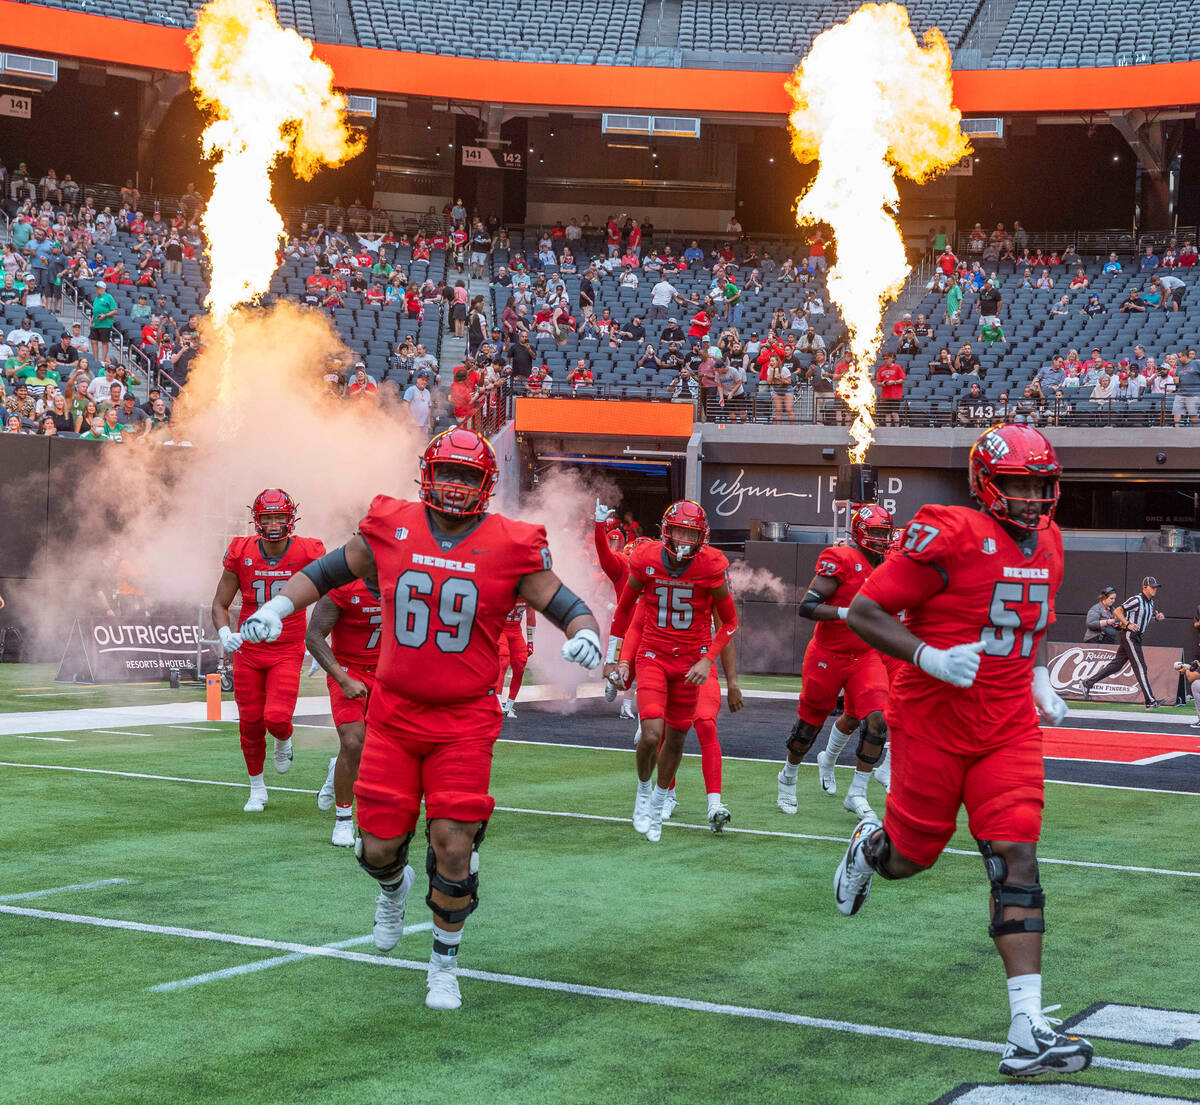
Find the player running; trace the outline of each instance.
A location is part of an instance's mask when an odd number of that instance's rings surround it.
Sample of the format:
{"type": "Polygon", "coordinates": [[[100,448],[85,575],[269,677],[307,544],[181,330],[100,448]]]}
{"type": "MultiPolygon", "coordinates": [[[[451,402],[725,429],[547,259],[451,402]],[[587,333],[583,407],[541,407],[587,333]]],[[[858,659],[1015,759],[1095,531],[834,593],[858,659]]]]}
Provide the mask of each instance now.
{"type": "Polygon", "coordinates": [[[380,653],[382,599],[375,586],[359,579],[330,591],[314,604],[306,637],[308,651],[326,672],[331,709],[339,741],[339,754],[330,760],[327,778],[317,796],[319,810],[335,809],[335,822],[331,843],[336,846],[354,847],[353,788],[359,769],[369,698],[375,682],[380,653]]]}
{"type": "MultiPolygon", "coordinates": [[[[615,601],[619,602],[628,574],[628,560],[633,546],[647,539],[640,537],[629,543],[625,542],[615,510],[603,504],[597,497],[595,511],[594,544],[601,569],[611,582],[614,589],[615,601]]],[[[620,692],[614,682],[608,681],[605,688],[605,698],[611,702],[619,695],[621,699],[619,718],[627,720],[636,720],[629,692],[620,692]]]]}
{"type": "Polygon", "coordinates": [[[505,675],[510,667],[512,672],[507,699],[501,699],[504,718],[516,720],[515,701],[521,687],[525,670],[534,648],[534,629],[536,618],[534,613],[523,600],[519,600],[507,616],[499,643],[499,673],[496,691],[498,696],[502,694],[505,675]]]}
{"type": "Polygon", "coordinates": [[[704,510],[694,501],[682,500],[671,505],[663,515],[660,540],[643,544],[634,550],[629,563],[629,575],[612,622],[605,675],[617,672],[622,640],[638,607],[641,615],[641,638],[636,656],[638,713],[642,724],[637,749],[638,786],[633,818],[634,829],[654,843],[661,839],[663,809],[682,754],[685,736],[697,716],[700,691],[709,677],[715,656],[729,645],[737,628],[737,614],[727,580],[728,561],[724,554],[707,544],[709,530],[704,510]],[[657,786],[650,781],[657,762],[657,786]],[[715,635],[712,630],[714,615],[720,626],[715,635]]]}
{"type": "Polygon", "coordinates": [[[486,512],[497,478],[496,458],[487,440],[461,426],[436,435],[422,454],[419,503],[377,495],[353,538],[291,578],[280,593],[242,625],[242,635],[252,641],[275,641],[286,618],[334,589],[359,579],[376,584],[383,601],[383,636],[357,782],[359,838],[355,850],[361,865],[381,886],[375,917],[375,944],[387,952],[401,939],[407,896],[416,876],[406,860],[424,798],[427,842],[428,904],[435,916],[426,1001],[428,1008],[447,1010],[461,1006],[456,962],[465,921],[478,904],[477,852],[496,802],[489,791],[492,756],[503,718],[495,695],[500,634],[518,596],[569,636],[561,651],[565,659],[591,669],[601,662],[598,626],[584,602],[564,586],[553,571],[544,528],[486,512]]]}
{"type": "Polygon", "coordinates": [[[301,612],[286,619],[277,646],[267,649],[246,641],[230,628],[229,606],[240,590],[242,624],[279,591],[296,571],[326,552],[322,542],[314,538],[293,536],[299,508],[288,492],[272,487],[261,492],[250,507],[256,535],[235,538],[229,545],[210,611],[224,652],[233,656],[234,697],[238,708],[241,745],[249,777],[250,793],[244,812],[263,812],[269,799],[263,776],[266,732],[274,737],[274,766],[282,774],[291,767],[293,722],[304,652],[305,618],[301,612]]]}
{"type": "Polygon", "coordinates": [[[787,743],[787,758],[778,776],[778,808],[789,815],[797,812],[796,786],[799,766],[844,690],[845,712],[832,724],[827,746],[817,757],[819,779],[825,794],[836,795],[835,765],[846,743],[861,725],[854,778],[844,800],[844,808],[860,819],[875,816],[866,796],[867,784],[882,758],[888,734],[883,712],[887,699],[888,681],[880,655],[845,625],[849,604],[887,551],[894,527],[891,513],[878,504],[864,504],[853,510],[850,523],[850,544],[827,547],[818,556],[815,575],[799,608],[800,615],[816,622],[815,633],[805,652],[797,718],[787,743]]]}
{"type": "Polygon", "coordinates": [[[933,865],[953,834],[959,807],[965,804],[991,887],[991,936],[1004,962],[1012,1019],[999,1070],[1010,1077],[1079,1072],[1091,1063],[1092,1047],[1085,1039],[1057,1032],[1042,1011],[1041,959],[1044,899],[1035,852],[1042,821],[1044,778],[1039,714],[1047,725],[1059,725],[1067,706],[1052,689],[1045,662],[1044,633],[1054,619],[1054,602],[1063,574],[1062,538],[1053,518],[1059,495],[1060,465],[1048,440],[1031,426],[1003,424],[986,431],[969,455],[969,486],[981,509],[927,505],[909,523],[903,553],[878,568],[851,603],[848,624],[864,641],[910,664],[898,674],[888,708],[894,758],[892,783],[883,824],[871,817],[859,823],[835,876],[835,904],[846,916],[856,913],[866,899],[875,872],[887,879],[907,878],[933,865]],[[903,624],[894,615],[906,610],[903,624]]]}

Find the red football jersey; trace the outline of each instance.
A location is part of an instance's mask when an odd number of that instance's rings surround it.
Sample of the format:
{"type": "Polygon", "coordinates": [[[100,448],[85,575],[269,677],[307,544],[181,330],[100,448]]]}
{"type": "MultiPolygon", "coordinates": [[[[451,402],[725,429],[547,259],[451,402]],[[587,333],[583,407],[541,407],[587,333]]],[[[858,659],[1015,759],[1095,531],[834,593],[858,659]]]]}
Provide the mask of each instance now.
{"type": "Polygon", "coordinates": [[[965,507],[925,506],[907,527],[903,555],[888,558],[863,586],[862,593],[892,613],[906,610],[906,625],[918,638],[939,649],[981,640],[987,645],[973,687],[962,689],[944,683],[908,664],[896,680],[889,708],[906,729],[965,752],[977,751],[1029,733],[1037,724],[1031,689],[1032,671],[1039,643],[1055,617],[1054,601],[1063,577],[1063,549],[1060,529],[1054,523],[1021,549],[1004,527],[987,512],[965,507]]]}
{"type": "Polygon", "coordinates": [[[713,591],[727,582],[728,559],[723,553],[709,545],[703,545],[697,554],[678,571],[670,569],[662,541],[656,540],[639,546],[631,555],[629,567],[630,578],[637,580],[644,586],[637,601],[642,612],[642,649],[670,655],[694,654],[698,657],[705,655],[712,638],[713,591]]]}
{"type": "Polygon", "coordinates": [[[518,600],[506,617],[505,630],[511,632],[519,630],[524,620],[531,629],[535,625],[536,617],[533,610],[529,609],[527,603],[523,600],[518,600]]]}
{"type": "MultiPolygon", "coordinates": [[[[826,604],[836,607],[848,607],[872,571],[872,565],[862,551],[852,544],[828,547],[819,555],[814,575],[838,580],[838,585],[832,597],[826,600],[826,604]]],[[[813,640],[820,647],[833,651],[858,655],[869,650],[869,646],[851,630],[843,620],[816,622],[813,640]]]]}
{"type": "MultiPolygon", "coordinates": [[[[287,580],[312,561],[326,554],[325,546],[319,539],[293,536],[281,557],[269,561],[263,554],[260,540],[256,535],[233,538],[223,559],[223,567],[237,576],[242,601],[240,617],[243,621],[282,589],[287,580]]],[[[306,631],[306,614],[301,610],[284,619],[279,644],[293,644],[302,642],[306,631]]]]}
{"type": "Polygon", "coordinates": [[[336,660],[345,668],[372,668],[379,663],[382,616],[382,601],[380,596],[373,594],[364,581],[357,580],[333,589],[328,593],[330,598],[339,608],[339,616],[330,634],[330,644],[336,660]]]}
{"type": "Polygon", "coordinates": [[[499,674],[499,638],[516,598],[516,588],[523,577],[552,567],[544,528],[494,514],[484,515],[477,526],[454,539],[433,532],[424,504],[378,495],[358,528],[374,553],[383,605],[383,630],[376,688],[415,701],[431,703],[464,702],[492,693],[499,674]]]}

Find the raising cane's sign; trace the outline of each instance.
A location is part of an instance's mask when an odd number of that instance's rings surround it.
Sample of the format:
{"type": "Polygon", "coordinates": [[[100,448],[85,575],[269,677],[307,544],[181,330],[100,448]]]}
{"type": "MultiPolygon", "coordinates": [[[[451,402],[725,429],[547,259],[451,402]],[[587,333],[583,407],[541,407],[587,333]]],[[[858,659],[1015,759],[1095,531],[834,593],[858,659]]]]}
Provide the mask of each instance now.
{"type": "MultiPolygon", "coordinates": [[[[1053,689],[1064,698],[1079,700],[1084,696],[1071,686],[1079,681],[1092,678],[1116,656],[1116,646],[1097,643],[1083,644],[1050,644],[1047,668],[1053,689]]],[[[1173,702],[1179,676],[1172,665],[1182,658],[1178,648],[1147,647],[1143,649],[1149,681],[1156,696],[1173,702]]],[[[1090,693],[1091,700],[1109,702],[1143,702],[1143,696],[1130,664],[1126,663],[1120,671],[1093,686],[1090,693]]]]}

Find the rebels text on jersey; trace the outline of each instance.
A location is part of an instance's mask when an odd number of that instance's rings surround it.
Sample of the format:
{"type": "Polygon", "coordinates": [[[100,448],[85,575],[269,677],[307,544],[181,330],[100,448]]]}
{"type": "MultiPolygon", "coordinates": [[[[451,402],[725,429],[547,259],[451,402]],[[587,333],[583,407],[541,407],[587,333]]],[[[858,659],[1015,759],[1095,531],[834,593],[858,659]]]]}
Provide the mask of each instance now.
{"type": "Polygon", "coordinates": [[[364,581],[356,580],[329,591],[329,598],[339,607],[339,615],[330,634],[330,645],[336,661],[345,669],[371,670],[379,663],[383,608],[381,598],[373,593],[364,581]]]}
{"type": "MultiPolygon", "coordinates": [[[[281,557],[270,561],[264,556],[260,539],[256,536],[243,536],[232,540],[223,559],[223,567],[237,577],[241,596],[240,622],[244,620],[280,591],[289,578],[311,562],[325,554],[325,546],[319,539],[293,536],[281,557]]],[[[306,629],[305,613],[302,609],[283,619],[283,628],[277,644],[302,644],[306,629]]]]}
{"type": "Polygon", "coordinates": [[[631,555],[629,566],[630,579],[639,581],[643,586],[638,601],[641,612],[641,650],[676,656],[687,655],[704,656],[712,640],[713,592],[727,582],[728,560],[724,553],[706,544],[678,570],[670,568],[662,541],[657,540],[639,546],[631,555]]]}
{"type": "Polygon", "coordinates": [[[473,700],[493,692],[499,672],[499,638],[514,603],[517,586],[524,576],[552,568],[544,528],[489,513],[465,534],[451,538],[434,533],[424,504],[377,495],[358,529],[374,554],[383,606],[381,650],[376,686],[404,698],[424,703],[452,703],[473,700]]]}
{"type": "Polygon", "coordinates": [[[982,640],[985,646],[976,678],[971,688],[956,688],[933,678],[915,666],[906,665],[896,679],[889,707],[906,730],[936,738],[954,750],[971,751],[1025,737],[1037,724],[1031,689],[1032,671],[1041,639],[1055,619],[1055,599],[1063,577],[1062,535],[1056,523],[1033,535],[1021,547],[999,522],[984,511],[963,507],[929,506],[922,508],[907,529],[903,553],[884,562],[862,587],[862,594],[893,614],[906,610],[905,623],[916,637],[939,649],[982,640]]]}
{"type": "MultiPolygon", "coordinates": [[[[835,607],[848,607],[872,571],[872,565],[859,549],[846,545],[826,548],[818,557],[814,575],[836,580],[838,585],[832,596],[823,602],[835,607]]],[[[816,622],[813,640],[819,646],[830,651],[858,655],[870,648],[841,620],[816,622]]]]}

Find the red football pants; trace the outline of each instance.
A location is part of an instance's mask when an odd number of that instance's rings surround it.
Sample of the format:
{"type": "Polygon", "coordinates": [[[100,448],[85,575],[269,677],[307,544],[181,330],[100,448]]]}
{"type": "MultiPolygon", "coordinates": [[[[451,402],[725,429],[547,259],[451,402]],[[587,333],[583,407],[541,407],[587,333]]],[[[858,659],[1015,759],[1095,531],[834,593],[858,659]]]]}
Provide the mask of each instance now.
{"type": "Polygon", "coordinates": [[[301,642],[294,646],[258,646],[244,645],[233,654],[234,697],[239,711],[239,729],[242,750],[249,776],[256,776],[262,773],[265,756],[265,735],[268,731],[276,739],[285,740],[293,734],[292,720],[298,696],[304,648],[301,642]]]}
{"type": "MultiPolygon", "coordinates": [[[[721,702],[721,690],[714,664],[707,682],[701,687],[696,717],[693,724],[701,750],[701,767],[706,793],[720,793],[722,781],[722,756],[716,724],[721,702]]],[[[671,789],[675,788],[675,779],[671,779],[671,789]]]]}
{"type": "Polygon", "coordinates": [[[497,696],[502,693],[506,669],[511,667],[512,671],[508,697],[515,701],[520,689],[528,660],[528,644],[521,627],[517,625],[512,632],[506,627],[499,637],[499,672],[496,687],[497,696]]]}

